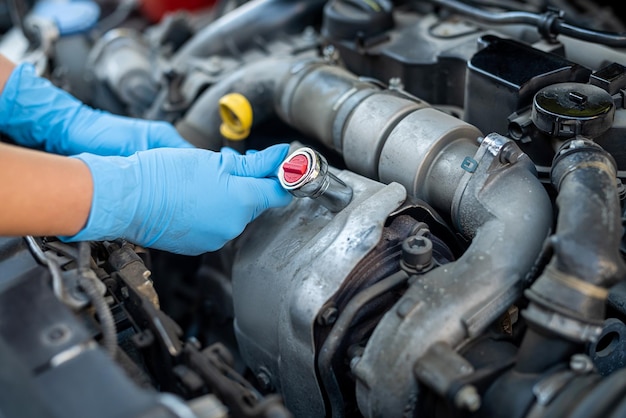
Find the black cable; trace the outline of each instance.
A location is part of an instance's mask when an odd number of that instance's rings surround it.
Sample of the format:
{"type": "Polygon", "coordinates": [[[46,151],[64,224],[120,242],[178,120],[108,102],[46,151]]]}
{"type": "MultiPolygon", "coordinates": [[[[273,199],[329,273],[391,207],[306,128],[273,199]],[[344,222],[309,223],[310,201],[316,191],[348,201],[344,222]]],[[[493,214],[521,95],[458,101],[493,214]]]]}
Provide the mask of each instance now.
{"type": "Polygon", "coordinates": [[[448,9],[468,17],[479,22],[491,24],[524,24],[535,26],[543,36],[550,38],[560,34],[581,40],[614,47],[626,47],[626,34],[598,31],[591,29],[579,27],[565,22],[561,14],[555,11],[550,11],[540,14],[528,12],[490,12],[453,0],[426,0],[435,5],[448,9]]]}
{"type": "Polygon", "coordinates": [[[91,252],[90,244],[87,242],[79,242],[78,260],[79,272],[82,276],[79,282],[80,286],[91,302],[98,316],[102,331],[102,344],[105,350],[115,359],[117,349],[117,333],[114,318],[107,302],[95,283],[96,277],[90,268],[91,252]]]}
{"type": "Polygon", "coordinates": [[[554,32],[582,40],[620,48],[626,47],[626,34],[620,33],[614,33],[594,30],[575,26],[561,20],[556,20],[553,25],[554,32]]]}

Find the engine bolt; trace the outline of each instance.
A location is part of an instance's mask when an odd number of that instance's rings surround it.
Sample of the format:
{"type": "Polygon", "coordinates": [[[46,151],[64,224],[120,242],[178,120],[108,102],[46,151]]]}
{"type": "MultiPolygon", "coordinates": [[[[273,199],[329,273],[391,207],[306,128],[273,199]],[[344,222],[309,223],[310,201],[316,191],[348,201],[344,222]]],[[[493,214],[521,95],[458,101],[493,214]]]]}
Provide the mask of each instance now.
{"type": "Polygon", "coordinates": [[[318,322],[320,325],[327,326],[331,325],[335,323],[338,317],[338,311],[336,307],[331,306],[324,309],[318,317],[318,322]]]}
{"type": "Polygon", "coordinates": [[[391,77],[389,81],[388,86],[390,90],[404,90],[404,85],[401,78],[397,77],[391,77]]]}
{"type": "Polygon", "coordinates": [[[426,269],[432,265],[432,254],[433,248],[432,241],[425,236],[415,235],[407,238],[403,241],[402,248],[402,259],[401,263],[402,267],[412,272],[420,272],[426,269]]]}
{"type": "Polygon", "coordinates": [[[465,409],[471,412],[475,412],[480,408],[481,404],[481,398],[476,388],[472,385],[465,385],[457,392],[454,398],[454,402],[456,407],[460,409],[465,409]]]}
{"type": "Polygon", "coordinates": [[[269,372],[263,367],[262,367],[256,375],[256,378],[258,382],[260,389],[264,391],[269,391],[273,390],[273,388],[269,372]]]}
{"type": "Polygon", "coordinates": [[[574,354],[570,360],[570,369],[575,372],[581,374],[586,374],[594,370],[594,366],[593,362],[591,358],[584,354],[574,354]]]}

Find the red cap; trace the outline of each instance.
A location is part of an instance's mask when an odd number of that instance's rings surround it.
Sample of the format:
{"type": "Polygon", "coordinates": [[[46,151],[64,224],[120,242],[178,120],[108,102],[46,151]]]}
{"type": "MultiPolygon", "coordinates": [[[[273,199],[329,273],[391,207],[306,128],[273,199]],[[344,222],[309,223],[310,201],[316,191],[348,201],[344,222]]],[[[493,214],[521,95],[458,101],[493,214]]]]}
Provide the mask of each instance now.
{"type": "Polygon", "coordinates": [[[305,176],[308,171],[309,167],[308,158],[304,155],[298,154],[283,163],[282,167],[284,171],[284,178],[285,182],[292,184],[298,182],[301,178],[305,176]]]}

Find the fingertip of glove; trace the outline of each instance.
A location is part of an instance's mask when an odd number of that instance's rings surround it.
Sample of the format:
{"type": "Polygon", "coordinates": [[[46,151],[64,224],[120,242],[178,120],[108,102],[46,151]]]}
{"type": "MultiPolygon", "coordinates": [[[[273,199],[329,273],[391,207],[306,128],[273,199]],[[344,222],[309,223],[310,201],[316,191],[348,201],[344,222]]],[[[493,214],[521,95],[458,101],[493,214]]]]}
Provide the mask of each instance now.
{"type": "Polygon", "coordinates": [[[289,144],[276,144],[266,149],[269,153],[270,149],[272,153],[276,153],[278,159],[282,161],[286,158],[289,151],[289,144]]]}
{"type": "Polygon", "coordinates": [[[258,152],[247,154],[246,157],[253,159],[255,163],[262,166],[263,176],[276,176],[280,165],[286,157],[289,150],[289,145],[285,144],[277,144],[258,152]]]}
{"type": "Polygon", "coordinates": [[[271,183],[269,189],[266,193],[270,209],[271,208],[276,208],[285,206],[289,204],[292,200],[293,196],[283,188],[277,180],[271,178],[271,183]]]}
{"type": "Polygon", "coordinates": [[[222,152],[223,160],[228,167],[230,173],[239,176],[260,178],[276,176],[278,168],[286,156],[289,149],[288,144],[277,144],[258,152],[247,152],[246,155],[241,155],[235,152],[228,151],[222,152]]]}

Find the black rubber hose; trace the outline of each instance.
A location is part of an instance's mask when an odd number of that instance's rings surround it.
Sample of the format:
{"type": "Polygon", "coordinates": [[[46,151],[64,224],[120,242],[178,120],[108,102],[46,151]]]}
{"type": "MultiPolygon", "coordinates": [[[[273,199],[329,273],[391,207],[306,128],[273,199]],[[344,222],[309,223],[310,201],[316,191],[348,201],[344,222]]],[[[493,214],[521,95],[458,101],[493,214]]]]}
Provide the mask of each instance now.
{"type": "Polygon", "coordinates": [[[554,161],[551,175],[553,184],[559,191],[557,202],[559,209],[556,233],[551,240],[554,251],[553,264],[560,272],[577,277],[593,285],[605,288],[609,288],[623,278],[626,269],[619,250],[623,230],[621,220],[622,213],[616,183],[615,163],[612,157],[592,141],[584,141],[581,145],[564,150],[554,161]]]}
{"type": "MultiPolygon", "coordinates": [[[[617,187],[615,162],[610,154],[592,141],[577,139],[564,144],[554,160],[551,174],[552,182],[558,191],[557,203],[559,210],[556,232],[550,239],[553,255],[549,264],[527,293],[528,298],[533,302],[525,314],[528,319],[544,327],[546,318],[533,320],[528,315],[536,311],[533,306],[598,327],[605,318],[605,308],[608,289],[626,276],[626,267],[619,251],[622,236],[621,209],[617,187]]],[[[553,329],[557,334],[570,338],[587,340],[587,336],[563,334],[566,330],[564,326],[561,330],[553,329]]]]}
{"type": "Polygon", "coordinates": [[[524,336],[518,355],[517,362],[515,368],[516,372],[528,375],[543,373],[558,364],[568,359],[574,354],[581,351],[581,346],[573,344],[569,341],[558,338],[551,335],[545,335],[529,327],[524,336]]]}
{"type": "Polygon", "coordinates": [[[626,47],[626,34],[622,33],[613,33],[593,30],[572,25],[561,20],[555,20],[552,26],[552,30],[557,34],[560,34],[585,41],[601,44],[613,47],[622,48],[626,47]]]}
{"type": "Polygon", "coordinates": [[[580,344],[592,338],[591,329],[598,329],[605,317],[607,289],[625,276],[626,268],[619,252],[622,232],[620,203],[616,183],[616,172],[615,163],[611,156],[591,140],[576,139],[565,144],[556,156],[552,166],[551,179],[558,192],[557,203],[559,210],[556,232],[550,239],[553,254],[550,262],[541,275],[526,293],[531,302],[524,315],[529,322],[529,327],[521,346],[516,370],[522,373],[540,373],[560,363],[567,362],[571,355],[580,351],[580,344]],[[555,326],[554,314],[563,321],[570,320],[578,326],[555,326]]]}
{"type": "Polygon", "coordinates": [[[535,26],[543,36],[555,36],[560,34],[585,41],[621,48],[626,47],[626,34],[620,33],[613,33],[589,29],[576,26],[563,21],[562,17],[552,11],[541,14],[526,12],[488,12],[467,4],[452,0],[427,0],[431,3],[450,10],[468,17],[478,22],[492,24],[524,24],[535,26]]]}

